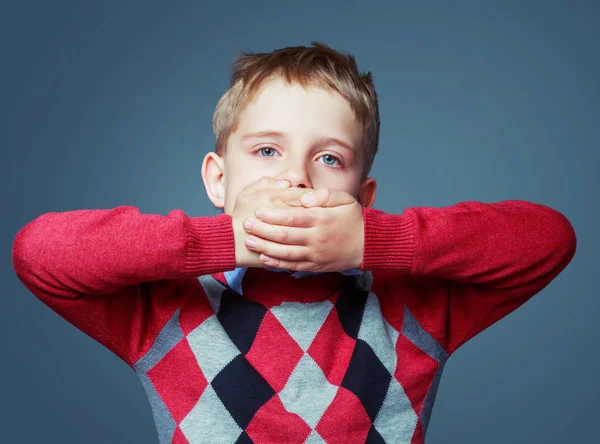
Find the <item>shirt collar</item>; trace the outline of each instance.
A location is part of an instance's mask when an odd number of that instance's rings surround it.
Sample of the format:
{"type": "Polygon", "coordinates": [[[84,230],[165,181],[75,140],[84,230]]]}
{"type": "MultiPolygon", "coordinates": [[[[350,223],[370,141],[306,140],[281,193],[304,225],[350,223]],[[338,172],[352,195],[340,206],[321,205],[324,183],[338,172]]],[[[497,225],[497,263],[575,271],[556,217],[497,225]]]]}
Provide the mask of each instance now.
{"type": "MultiPolygon", "coordinates": [[[[224,277],[228,285],[232,290],[241,295],[243,294],[242,285],[243,277],[248,268],[246,267],[241,267],[224,273],[224,277]]],[[[293,277],[298,279],[304,276],[326,274],[323,272],[301,271],[292,272],[291,270],[280,269],[273,267],[263,267],[267,270],[289,274],[293,277]]],[[[343,275],[363,275],[365,272],[358,268],[355,268],[339,271],[337,272],[343,275]]]]}

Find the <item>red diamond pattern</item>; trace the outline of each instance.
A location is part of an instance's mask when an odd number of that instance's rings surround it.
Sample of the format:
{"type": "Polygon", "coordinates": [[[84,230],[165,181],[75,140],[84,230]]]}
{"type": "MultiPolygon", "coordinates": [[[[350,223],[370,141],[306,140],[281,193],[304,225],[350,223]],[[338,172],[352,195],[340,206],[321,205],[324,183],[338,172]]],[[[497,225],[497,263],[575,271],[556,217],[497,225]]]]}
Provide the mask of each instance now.
{"type": "Polygon", "coordinates": [[[295,341],[272,313],[269,310],[264,317],[251,348],[245,357],[251,364],[271,386],[276,392],[280,392],[284,387],[290,375],[303,355],[303,351],[295,341]]]}
{"type": "Polygon", "coordinates": [[[315,429],[326,442],[332,444],[345,444],[364,443],[372,424],[368,415],[358,397],[348,390],[343,387],[339,387],[335,397],[315,429]],[[343,434],[338,433],[339,430],[344,430],[343,434]]]}
{"type": "Polygon", "coordinates": [[[178,426],[177,426],[174,433],[172,440],[172,444],[189,444],[189,442],[183,433],[180,427],[178,426]]]}
{"type": "Polygon", "coordinates": [[[167,407],[178,425],[194,407],[207,386],[208,382],[201,370],[193,353],[185,337],[167,353],[153,368],[148,371],[147,375],[154,386],[158,394],[167,407]],[[184,378],[181,373],[182,369],[187,369],[184,378]]]}
{"type": "Polygon", "coordinates": [[[337,310],[334,307],[329,314],[315,338],[307,351],[324,373],[327,380],[332,384],[338,386],[341,384],[349,364],[356,342],[345,333],[342,327],[337,310]]]}
{"type": "Polygon", "coordinates": [[[415,412],[419,417],[425,396],[432,382],[439,365],[437,361],[424,352],[401,334],[398,338],[396,346],[396,350],[399,361],[394,376],[403,388],[407,396],[410,400],[413,406],[415,412]]]}
{"type": "Polygon", "coordinates": [[[423,444],[424,442],[424,438],[422,424],[422,423],[419,417],[416,425],[414,434],[412,436],[410,444],[423,444]]]}
{"type": "Polygon", "coordinates": [[[297,415],[287,411],[278,395],[275,395],[259,409],[246,429],[246,432],[254,442],[267,444],[271,443],[276,444],[280,443],[299,444],[304,442],[311,432],[310,427],[297,415]]]}

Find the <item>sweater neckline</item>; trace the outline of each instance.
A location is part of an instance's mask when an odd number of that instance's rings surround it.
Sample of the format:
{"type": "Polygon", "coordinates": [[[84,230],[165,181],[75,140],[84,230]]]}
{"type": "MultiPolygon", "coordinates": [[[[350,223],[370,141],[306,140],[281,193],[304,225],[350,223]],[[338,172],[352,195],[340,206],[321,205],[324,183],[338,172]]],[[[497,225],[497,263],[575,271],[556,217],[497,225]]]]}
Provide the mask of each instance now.
{"type": "Polygon", "coordinates": [[[216,279],[231,290],[247,299],[270,305],[278,305],[284,302],[300,302],[304,303],[319,302],[335,297],[338,293],[346,279],[351,279],[355,277],[337,272],[327,272],[304,275],[300,277],[295,277],[291,274],[257,267],[248,267],[241,276],[241,281],[231,286],[224,272],[211,275],[216,279]],[[238,290],[243,289],[243,293],[238,290]]]}

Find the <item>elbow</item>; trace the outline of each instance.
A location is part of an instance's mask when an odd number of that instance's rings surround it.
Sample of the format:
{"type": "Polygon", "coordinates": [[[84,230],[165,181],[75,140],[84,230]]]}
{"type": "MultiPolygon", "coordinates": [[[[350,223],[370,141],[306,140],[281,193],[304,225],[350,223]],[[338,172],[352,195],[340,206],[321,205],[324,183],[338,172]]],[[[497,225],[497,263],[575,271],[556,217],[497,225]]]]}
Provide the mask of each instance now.
{"type": "Polygon", "coordinates": [[[22,281],[24,280],[26,276],[30,274],[31,251],[36,251],[31,246],[33,236],[30,235],[31,229],[31,222],[18,231],[12,243],[12,262],[13,268],[18,278],[22,281]]]}
{"type": "Polygon", "coordinates": [[[45,256],[49,256],[46,245],[43,242],[47,237],[40,228],[40,223],[44,215],[42,215],[28,223],[19,230],[15,236],[12,245],[12,262],[13,268],[18,278],[24,282],[31,281],[33,277],[35,264],[39,264],[41,259],[45,256]]]}
{"type": "Polygon", "coordinates": [[[552,210],[555,223],[551,224],[551,232],[548,233],[553,242],[556,254],[560,255],[561,268],[563,268],[570,263],[574,256],[577,248],[577,237],[573,226],[566,216],[556,210],[552,210]]]}

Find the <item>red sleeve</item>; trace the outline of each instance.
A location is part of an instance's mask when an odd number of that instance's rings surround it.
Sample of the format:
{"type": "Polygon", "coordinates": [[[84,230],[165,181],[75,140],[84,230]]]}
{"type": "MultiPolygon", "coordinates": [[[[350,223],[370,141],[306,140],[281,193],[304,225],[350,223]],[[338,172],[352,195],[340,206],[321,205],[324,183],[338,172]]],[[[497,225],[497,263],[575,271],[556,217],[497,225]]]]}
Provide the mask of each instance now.
{"type": "Polygon", "coordinates": [[[121,206],[113,209],[81,210],[43,214],[27,224],[17,233],[13,243],[12,256],[13,266],[17,276],[30,291],[55,312],[88,335],[104,345],[132,367],[144,348],[145,334],[152,330],[149,320],[154,318],[162,302],[152,297],[153,289],[166,288],[178,279],[234,269],[235,265],[234,239],[230,215],[225,214],[209,217],[188,217],[182,210],[173,210],[166,216],[141,213],[135,206],[121,206]]]}
{"type": "Polygon", "coordinates": [[[400,215],[389,214],[370,208],[363,208],[365,227],[365,243],[362,270],[387,269],[392,277],[396,273],[418,277],[433,277],[441,279],[446,285],[448,300],[439,302],[446,307],[447,349],[449,355],[471,338],[519,307],[551,282],[568,264],[574,256],[577,242],[573,227],[564,215],[548,206],[517,200],[509,200],[493,203],[485,203],[470,201],[443,208],[421,207],[408,208],[400,215]]]}

